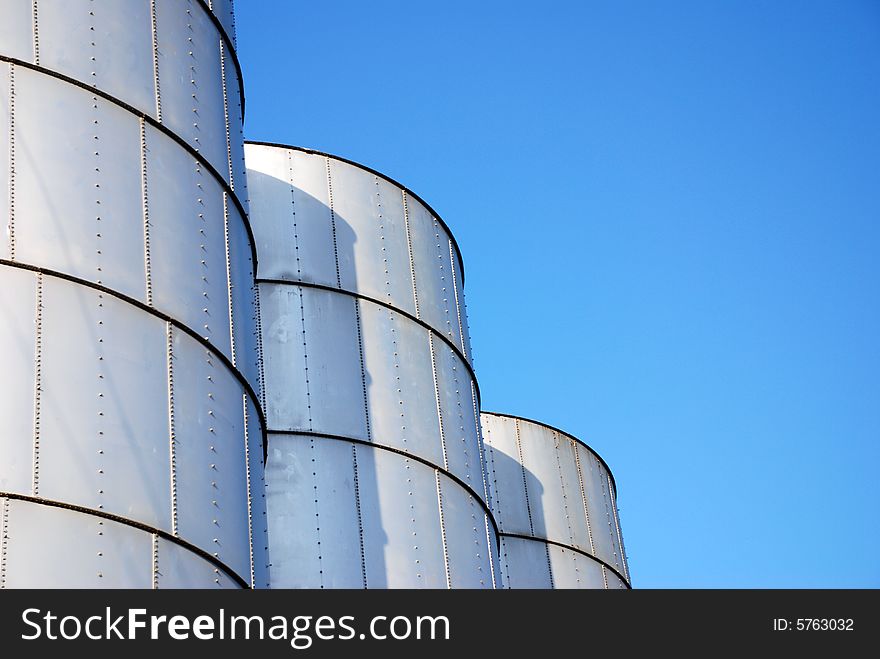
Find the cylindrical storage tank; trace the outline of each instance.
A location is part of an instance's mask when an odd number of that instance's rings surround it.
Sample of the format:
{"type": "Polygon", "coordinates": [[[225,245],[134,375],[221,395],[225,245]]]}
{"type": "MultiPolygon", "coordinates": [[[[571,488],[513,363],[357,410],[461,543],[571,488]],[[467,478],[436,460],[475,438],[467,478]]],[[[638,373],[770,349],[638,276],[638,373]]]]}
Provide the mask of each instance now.
{"type": "Polygon", "coordinates": [[[251,214],[259,259],[258,277],[268,433],[267,493],[272,587],[433,588],[493,588],[496,582],[497,538],[488,503],[478,415],[478,390],[471,365],[459,251],[443,222],[419,197],[381,174],[341,158],[302,149],[266,144],[245,144],[251,214]]]}
{"type": "Polygon", "coordinates": [[[605,462],[583,442],[560,430],[528,419],[483,411],[481,416],[492,506],[501,539],[500,566],[504,586],[508,588],[584,588],[617,589],[630,587],[630,579],[620,527],[614,480],[605,462]]]}
{"type": "Polygon", "coordinates": [[[0,308],[0,355],[6,373],[0,388],[0,491],[3,542],[0,554],[0,587],[249,587],[267,584],[267,566],[263,478],[264,458],[253,246],[244,206],[241,81],[225,20],[231,27],[231,3],[214,1],[216,16],[204,0],[0,0],[0,189],[0,308]]]}

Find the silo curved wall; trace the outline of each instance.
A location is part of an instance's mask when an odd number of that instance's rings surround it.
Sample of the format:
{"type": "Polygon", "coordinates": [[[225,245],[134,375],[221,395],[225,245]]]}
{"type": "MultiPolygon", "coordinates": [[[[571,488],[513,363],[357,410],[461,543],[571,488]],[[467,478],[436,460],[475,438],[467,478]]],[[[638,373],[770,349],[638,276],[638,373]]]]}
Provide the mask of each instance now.
{"type": "Polygon", "coordinates": [[[4,585],[96,586],[266,584],[263,452],[253,246],[241,198],[244,188],[240,87],[234,56],[220,22],[200,0],[39,0],[32,2],[0,0],[0,197],[0,295],[3,299],[0,338],[7,375],[0,399],[0,498],[4,498],[6,539],[2,554],[4,585]],[[62,526],[81,546],[51,566],[26,559],[39,554],[32,544],[61,533],[62,526]],[[206,562],[205,578],[194,581],[179,571],[156,572],[167,562],[206,562]],[[96,558],[119,563],[130,572],[85,568],[96,558]],[[138,540],[114,547],[109,526],[138,540]],[[146,565],[136,558],[143,546],[153,547],[146,565]]]}
{"type": "Polygon", "coordinates": [[[611,474],[603,460],[581,441],[559,430],[534,421],[512,416],[483,412],[481,416],[492,506],[501,537],[500,562],[505,588],[629,588],[629,576],[616,502],[616,488],[611,474]]]}
{"type": "Polygon", "coordinates": [[[269,449],[267,481],[272,587],[493,587],[496,579],[496,534],[488,506],[478,415],[478,391],[470,363],[458,251],[442,223],[424,204],[405,189],[373,171],[331,156],[277,145],[246,144],[252,224],[259,254],[258,272],[269,449]]]}

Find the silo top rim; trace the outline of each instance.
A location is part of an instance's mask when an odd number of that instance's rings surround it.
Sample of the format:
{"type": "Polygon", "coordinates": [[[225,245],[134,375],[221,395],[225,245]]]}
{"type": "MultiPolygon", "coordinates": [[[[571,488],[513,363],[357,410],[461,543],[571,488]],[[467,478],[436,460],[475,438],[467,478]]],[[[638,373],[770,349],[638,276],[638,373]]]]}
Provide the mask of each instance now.
{"type": "Polygon", "coordinates": [[[381,178],[405,192],[416,201],[426,208],[431,215],[437,220],[444,229],[451,240],[457,256],[462,283],[464,286],[465,276],[463,258],[461,250],[453,233],[446,222],[442,218],[423,198],[406,186],[389,176],[361,163],[336,155],[309,148],[293,145],[264,141],[245,140],[245,145],[263,146],[302,152],[307,154],[325,157],[350,165],[381,178]]]}
{"type": "Polygon", "coordinates": [[[526,422],[549,429],[562,435],[585,447],[588,450],[598,459],[609,475],[616,499],[617,493],[617,488],[614,476],[610,468],[601,455],[585,442],[577,437],[559,428],[546,423],[522,416],[485,410],[481,410],[479,414],[482,414],[499,417],[504,417],[526,422]]]}

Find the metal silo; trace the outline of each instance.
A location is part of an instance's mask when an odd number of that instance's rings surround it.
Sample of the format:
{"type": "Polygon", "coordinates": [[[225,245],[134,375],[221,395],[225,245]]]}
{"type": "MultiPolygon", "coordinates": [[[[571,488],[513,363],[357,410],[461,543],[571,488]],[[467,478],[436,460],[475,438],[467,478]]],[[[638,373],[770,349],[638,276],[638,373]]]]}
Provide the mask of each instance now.
{"type": "Polygon", "coordinates": [[[196,0],[0,0],[0,223],[6,230],[0,245],[0,347],[5,374],[0,390],[0,519],[2,530],[0,587],[164,587],[266,585],[263,454],[253,248],[243,206],[245,181],[241,132],[241,80],[233,46],[231,2],[196,0]]]}
{"type": "Polygon", "coordinates": [[[251,214],[257,248],[268,436],[267,486],[272,587],[490,587],[497,582],[497,537],[488,504],[478,416],[478,394],[471,364],[462,285],[463,273],[457,245],[436,213],[409,190],[375,171],[337,157],[293,147],[258,143],[245,145],[251,214]]]}
{"type": "Polygon", "coordinates": [[[519,417],[483,412],[481,416],[493,512],[497,521],[501,540],[500,566],[505,588],[629,588],[629,575],[616,504],[616,487],[606,463],[583,442],[553,427],[519,417]]]}

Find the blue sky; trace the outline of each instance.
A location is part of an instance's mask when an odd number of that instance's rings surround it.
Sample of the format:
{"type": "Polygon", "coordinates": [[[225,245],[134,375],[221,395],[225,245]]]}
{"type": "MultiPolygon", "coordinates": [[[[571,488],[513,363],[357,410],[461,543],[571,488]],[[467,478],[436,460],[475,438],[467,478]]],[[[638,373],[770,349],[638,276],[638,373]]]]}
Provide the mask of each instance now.
{"type": "Polygon", "coordinates": [[[873,1],[516,2],[447,0],[443,3],[238,1],[238,45],[247,91],[246,138],[304,145],[365,163],[407,184],[433,205],[454,231],[464,254],[469,318],[484,408],[539,418],[585,439],[607,459],[617,479],[623,529],[635,587],[880,587],[880,4],[873,1]]]}

